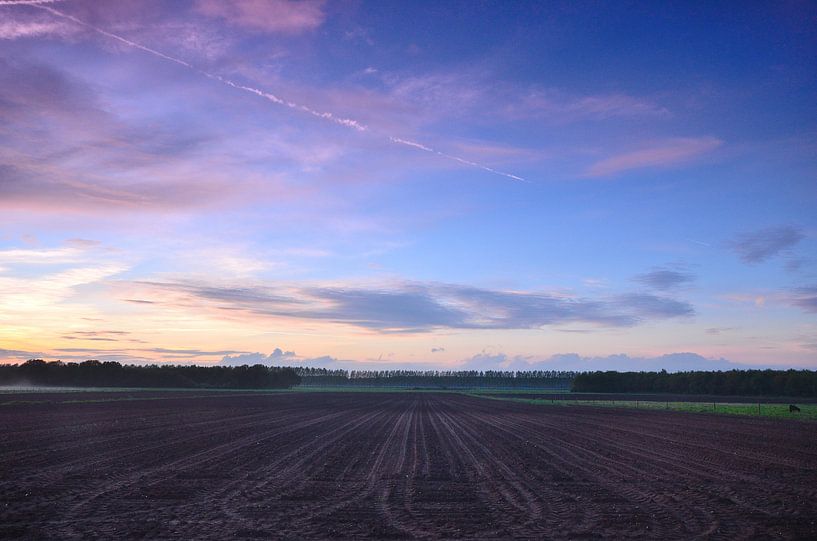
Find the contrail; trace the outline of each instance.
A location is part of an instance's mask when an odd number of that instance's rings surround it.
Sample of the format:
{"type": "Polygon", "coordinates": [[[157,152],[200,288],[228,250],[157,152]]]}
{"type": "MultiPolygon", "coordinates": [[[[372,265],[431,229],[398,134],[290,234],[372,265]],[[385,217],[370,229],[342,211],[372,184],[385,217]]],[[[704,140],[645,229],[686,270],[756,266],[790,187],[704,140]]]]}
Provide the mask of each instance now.
{"type": "MultiPolygon", "coordinates": [[[[370,131],[367,126],[355,120],[337,116],[332,113],[318,111],[304,105],[289,101],[262,90],[240,84],[218,75],[204,71],[185,61],[161,52],[95,26],[71,15],[42,4],[53,3],[62,0],[0,0],[0,5],[29,5],[46,11],[54,15],[71,21],[109,38],[152,55],[192,70],[206,77],[236,89],[257,95],[274,103],[280,105],[309,114],[315,117],[359,131],[370,131]]],[[[518,181],[529,182],[519,176],[497,170],[484,165],[442,152],[413,141],[387,135],[388,140],[393,143],[403,145],[437,155],[444,158],[518,181]]]]}
{"type": "Polygon", "coordinates": [[[367,131],[368,127],[354,120],[340,117],[327,112],[320,112],[303,105],[288,101],[278,97],[273,94],[254,88],[239,84],[217,75],[212,74],[198,69],[190,67],[205,76],[237,89],[243,90],[260,96],[274,103],[305,112],[319,118],[324,119],[361,131],[367,131]]]}
{"type": "Polygon", "coordinates": [[[420,150],[438,155],[445,158],[459,162],[463,164],[481,169],[489,172],[507,177],[519,181],[530,182],[523,178],[509,173],[496,170],[487,166],[452,155],[447,154],[416,142],[395,137],[389,136],[389,140],[395,143],[412,147],[420,150]]]}

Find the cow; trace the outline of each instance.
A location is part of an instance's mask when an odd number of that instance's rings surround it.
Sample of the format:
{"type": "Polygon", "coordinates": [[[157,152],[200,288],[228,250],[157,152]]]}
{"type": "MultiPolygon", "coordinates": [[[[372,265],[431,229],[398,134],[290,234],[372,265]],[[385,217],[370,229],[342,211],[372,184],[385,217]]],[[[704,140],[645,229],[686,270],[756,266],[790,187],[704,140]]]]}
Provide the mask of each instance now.
{"type": "Polygon", "coordinates": [[[789,412],[791,413],[795,412],[799,412],[801,411],[799,407],[795,405],[791,404],[793,405],[789,405],[789,412]]]}

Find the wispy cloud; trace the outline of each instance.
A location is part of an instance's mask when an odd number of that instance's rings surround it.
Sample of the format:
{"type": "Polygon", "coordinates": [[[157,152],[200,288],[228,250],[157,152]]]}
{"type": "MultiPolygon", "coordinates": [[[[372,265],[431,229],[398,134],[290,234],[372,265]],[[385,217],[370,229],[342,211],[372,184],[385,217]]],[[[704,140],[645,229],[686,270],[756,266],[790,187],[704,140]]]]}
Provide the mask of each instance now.
{"type": "Polygon", "coordinates": [[[669,290],[694,281],[695,277],[692,273],[666,268],[656,268],[646,273],[638,275],[635,279],[639,282],[649,287],[664,291],[669,290]]]}
{"type": "Polygon", "coordinates": [[[712,327],[706,329],[706,333],[712,335],[720,335],[720,334],[735,330],[735,328],[731,327],[712,327]]]}
{"type": "Polygon", "coordinates": [[[791,226],[777,226],[741,234],[726,244],[746,263],[754,264],[763,262],[794,246],[806,237],[799,228],[791,226]]]}
{"type": "Polygon", "coordinates": [[[282,0],[233,0],[226,2],[219,0],[196,0],[194,5],[196,11],[209,17],[215,17],[225,20],[228,24],[255,31],[276,33],[295,34],[313,30],[321,26],[325,19],[324,0],[304,0],[300,1],[282,0]]]}
{"type": "Polygon", "coordinates": [[[45,355],[41,352],[21,350],[7,349],[0,349],[0,361],[11,362],[17,362],[35,358],[41,358],[45,355]]]}
{"type": "Polygon", "coordinates": [[[612,176],[629,170],[658,167],[666,167],[686,162],[696,158],[721,146],[722,140],[712,137],[700,137],[698,138],[681,138],[668,140],[645,148],[612,156],[597,162],[589,167],[583,174],[588,177],[599,177],[612,176]]]}
{"type": "Polygon", "coordinates": [[[553,121],[565,122],[580,120],[605,120],[614,118],[633,117],[663,117],[670,116],[669,110],[646,99],[624,94],[602,94],[579,96],[573,96],[553,90],[532,89],[520,99],[505,104],[505,111],[523,117],[548,117],[553,121]]]}
{"type": "Polygon", "coordinates": [[[254,94],[274,103],[304,112],[311,115],[361,131],[365,131],[366,127],[355,120],[342,118],[329,112],[317,111],[305,105],[287,100],[265,91],[238,83],[214,73],[203,70],[184,60],[157,50],[94,25],[65,12],[43,5],[36,5],[36,7],[63,19],[65,19],[127,46],[192,70],[201,75],[236,89],[254,94]]]}
{"type": "MultiPolygon", "coordinates": [[[[219,82],[227,86],[256,95],[273,103],[311,115],[315,117],[359,131],[369,131],[368,127],[357,120],[342,117],[330,112],[316,110],[306,105],[288,100],[266,91],[239,83],[217,74],[203,70],[184,60],[162,52],[101,28],[69,14],[44,5],[33,6],[44,10],[56,16],[73,22],[118,42],[194,71],[205,77],[219,82]]],[[[480,163],[434,149],[422,144],[388,134],[381,134],[385,138],[393,143],[432,153],[443,158],[515,180],[526,180],[518,176],[497,170],[480,163]]]]}
{"type": "Polygon", "coordinates": [[[389,99],[411,109],[419,115],[429,115],[431,119],[450,118],[487,117],[506,120],[527,120],[534,119],[554,124],[563,124],[581,121],[601,121],[617,118],[640,117],[663,117],[671,115],[667,109],[645,98],[619,93],[574,94],[557,89],[494,80],[491,68],[479,67],[418,74],[384,73],[381,78],[387,87],[389,99]]]}
{"type": "Polygon", "coordinates": [[[18,58],[0,57],[0,87],[4,90],[0,108],[0,207],[31,210],[90,211],[109,213],[117,209],[174,209],[235,200],[251,182],[262,192],[276,191],[275,175],[265,175],[263,179],[246,173],[237,179],[223,167],[213,167],[213,159],[206,156],[194,161],[188,159],[196,155],[207,137],[191,127],[164,127],[127,121],[106,110],[94,88],[56,68],[18,58]]]}
{"type": "Polygon", "coordinates": [[[68,334],[62,335],[61,339],[76,341],[89,341],[94,342],[98,341],[107,342],[118,342],[144,344],[148,341],[131,337],[132,333],[128,331],[96,330],[76,330],[68,334]]]}
{"type": "Polygon", "coordinates": [[[693,316],[695,312],[693,307],[689,303],[670,298],[641,293],[634,293],[617,296],[616,300],[622,307],[626,307],[643,319],[656,319],[693,316]]]}
{"type": "Polygon", "coordinates": [[[793,292],[792,304],[808,312],[817,313],[817,285],[813,286],[809,286],[796,288],[793,292]]]}
{"type": "Polygon", "coordinates": [[[406,333],[427,332],[436,329],[531,329],[578,322],[607,327],[623,327],[636,325],[647,320],[686,317],[694,315],[694,308],[686,302],[649,294],[627,294],[595,299],[560,296],[545,293],[490,290],[450,284],[403,282],[382,287],[336,286],[310,286],[288,284],[245,286],[240,287],[176,282],[136,282],[127,287],[139,291],[140,297],[149,298],[158,303],[192,306],[203,304],[217,310],[229,309],[241,311],[249,315],[325,321],[386,333],[406,333]]]}
{"type": "Polygon", "coordinates": [[[61,2],[64,0],[0,0],[0,6],[11,6],[30,5],[51,4],[61,2]]]}
{"type": "Polygon", "coordinates": [[[66,25],[57,22],[49,21],[27,21],[5,20],[0,22],[0,40],[11,40],[23,38],[52,35],[64,35],[68,33],[66,25]]]}
{"type": "Polygon", "coordinates": [[[104,250],[100,242],[84,239],[69,239],[61,247],[45,248],[12,248],[0,250],[0,264],[7,265],[62,265],[74,263],[80,263],[89,259],[95,251],[98,257],[104,250]]]}

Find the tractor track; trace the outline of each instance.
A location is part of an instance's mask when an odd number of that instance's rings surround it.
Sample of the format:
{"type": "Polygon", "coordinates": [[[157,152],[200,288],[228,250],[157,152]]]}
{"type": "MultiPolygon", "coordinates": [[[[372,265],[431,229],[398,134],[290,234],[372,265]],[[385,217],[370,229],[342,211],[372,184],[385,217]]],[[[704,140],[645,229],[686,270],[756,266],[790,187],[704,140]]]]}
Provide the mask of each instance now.
{"type": "Polygon", "coordinates": [[[35,400],[0,407],[0,538],[200,538],[496,538],[547,539],[652,537],[662,539],[817,538],[817,431],[814,423],[567,406],[556,408],[448,394],[410,393],[284,393],[275,395],[183,396],[154,401],[154,393],[142,401],[135,394],[120,402],[44,404],[35,400]]]}

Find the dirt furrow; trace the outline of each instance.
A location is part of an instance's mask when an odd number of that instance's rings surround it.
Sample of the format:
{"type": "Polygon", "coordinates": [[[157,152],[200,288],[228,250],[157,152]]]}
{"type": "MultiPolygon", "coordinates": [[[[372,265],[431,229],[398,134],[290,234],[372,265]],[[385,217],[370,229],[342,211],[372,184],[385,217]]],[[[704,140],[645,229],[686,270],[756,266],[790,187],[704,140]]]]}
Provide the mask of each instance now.
{"type": "Polygon", "coordinates": [[[715,539],[758,538],[817,539],[817,434],[812,423],[599,408],[550,407],[448,394],[414,393],[300,393],[213,397],[188,395],[159,400],[149,393],[141,401],[135,393],[122,402],[50,404],[31,395],[26,402],[0,407],[0,538],[78,539],[83,538],[239,539],[262,538],[525,538],[544,539],[606,538],[715,539]]]}

